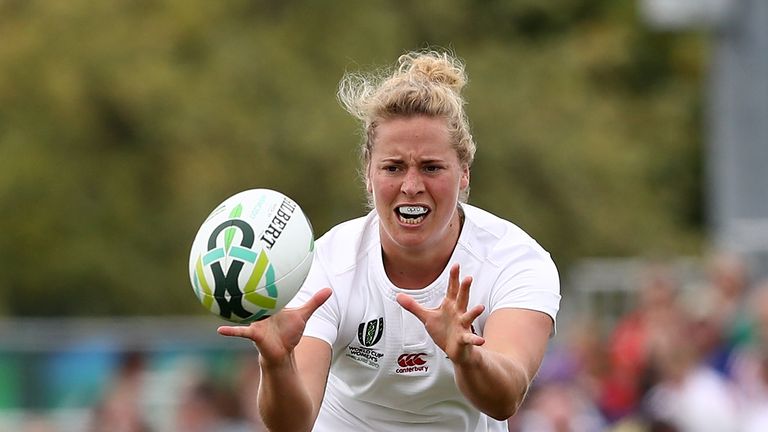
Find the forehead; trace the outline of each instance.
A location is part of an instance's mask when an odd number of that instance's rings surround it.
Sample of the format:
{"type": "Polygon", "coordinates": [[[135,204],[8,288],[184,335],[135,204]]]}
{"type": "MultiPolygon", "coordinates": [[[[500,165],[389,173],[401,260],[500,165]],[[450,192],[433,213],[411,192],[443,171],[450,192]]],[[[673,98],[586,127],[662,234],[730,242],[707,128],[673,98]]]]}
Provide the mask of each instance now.
{"type": "Polygon", "coordinates": [[[451,142],[446,120],[441,118],[421,116],[414,117],[400,117],[384,120],[376,128],[376,135],[372,151],[379,156],[407,154],[430,154],[439,155],[448,152],[455,153],[451,142]]]}

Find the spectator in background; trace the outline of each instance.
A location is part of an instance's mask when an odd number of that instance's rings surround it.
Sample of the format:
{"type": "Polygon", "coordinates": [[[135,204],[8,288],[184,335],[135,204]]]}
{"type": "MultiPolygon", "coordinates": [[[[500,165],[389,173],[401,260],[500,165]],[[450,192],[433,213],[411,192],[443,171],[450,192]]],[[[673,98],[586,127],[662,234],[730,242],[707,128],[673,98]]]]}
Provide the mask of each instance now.
{"type": "Polygon", "coordinates": [[[127,352],[123,356],[113,381],[106,391],[100,403],[95,406],[92,415],[89,430],[93,432],[141,432],[150,430],[143,415],[140,405],[144,381],[145,367],[145,358],[142,352],[127,352]]]}
{"type": "Polygon", "coordinates": [[[234,360],[232,364],[227,365],[224,376],[206,365],[191,363],[180,381],[183,385],[178,390],[178,404],[174,413],[172,430],[188,432],[258,432],[266,430],[257,415],[250,409],[255,400],[259,384],[258,355],[239,353],[228,360],[234,360]]]}
{"type": "Polygon", "coordinates": [[[235,394],[243,417],[245,422],[250,425],[250,432],[261,432],[267,430],[262,421],[258,410],[249,409],[257,399],[258,389],[260,382],[260,369],[258,357],[250,354],[242,356],[239,370],[235,382],[235,394]]]}
{"type": "Polygon", "coordinates": [[[605,358],[604,346],[596,323],[589,321],[573,323],[563,330],[558,337],[559,342],[548,351],[528,399],[518,415],[510,419],[509,428],[510,432],[600,432],[605,430],[606,423],[595,402],[598,391],[599,378],[605,367],[605,358]]]}
{"type": "Polygon", "coordinates": [[[750,284],[748,268],[743,258],[735,254],[722,252],[714,255],[709,259],[707,271],[707,282],[705,286],[692,292],[687,301],[696,321],[698,344],[703,350],[703,359],[719,372],[727,374],[728,359],[734,348],[743,343],[749,338],[749,326],[746,320],[747,313],[747,296],[750,284]]]}
{"type": "Polygon", "coordinates": [[[737,388],[742,414],[744,432],[759,432],[768,431],[768,279],[759,283],[749,298],[748,318],[751,323],[751,338],[748,343],[740,346],[734,351],[729,366],[729,370],[737,388]]]}
{"type": "Polygon", "coordinates": [[[644,419],[651,431],[704,432],[738,431],[738,415],[735,394],[732,387],[725,377],[702,359],[702,348],[695,343],[697,328],[693,321],[681,321],[678,325],[668,327],[665,332],[657,334],[653,350],[650,354],[649,363],[649,370],[653,371],[654,379],[643,400],[643,411],[644,419]]]}
{"type": "Polygon", "coordinates": [[[638,289],[636,306],[630,313],[620,319],[609,338],[607,348],[608,362],[606,374],[601,381],[598,399],[598,404],[609,421],[617,421],[636,412],[643,394],[650,384],[650,360],[654,349],[670,329],[679,328],[682,324],[682,309],[678,302],[678,283],[670,269],[663,265],[654,263],[647,266],[642,275],[638,289]]]}
{"type": "Polygon", "coordinates": [[[190,432],[198,432],[215,431],[219,422],[220,416],[218,407],[220,403],[219,399],[220,395],[219,391],[212,382],[204,378],[202,378],[197,381],[190,384],[180,398],[179,404],[176,412],[175,425],[176,430],[190,432]]]}
{"type": "Polygon", "coordinates": [[[741,328],[738,324],[744,322],[739,319],[745,310],[745,301],[749,286],[749,275],[748,268],[743,258],[739,255],[727,253],[721,253],[716,255],[711,259],[709,271],[710,284],[712,289],[710,301],[717,306],[711,308],[714,315],[722,324],[723,328],[729,329],[728,336],[732,337],[742,334],[736,331],[741,328]]]}
{"type": "Polygon", "coordinates": [[[175,416],[175,430],[187,432],[257,432],[261,430],[244,416],[243,407],[235,391],[230,387],[216,382],[208,377],[202,377],[197,381],[192,383],[182,395],[175,416]]]}
{"type": "Polygon", "coordinates": [[[530,395],[526,407],[521,413],[510,425],[510,432],[600,432],[605,430],[605,422],[591,399],[585,395],[573,381],[555,381],[537,385],[530,395]]]}

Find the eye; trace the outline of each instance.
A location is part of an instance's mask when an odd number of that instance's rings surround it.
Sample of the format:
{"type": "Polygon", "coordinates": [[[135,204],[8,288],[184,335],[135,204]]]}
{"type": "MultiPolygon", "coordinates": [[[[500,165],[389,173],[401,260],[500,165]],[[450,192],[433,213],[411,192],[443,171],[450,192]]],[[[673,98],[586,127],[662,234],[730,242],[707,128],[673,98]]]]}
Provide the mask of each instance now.
{"type": "Polygon", "coordinates": [[[381,168],[386,172],[390,173],[394,173],[398,171],[399,169],[400,168],[396,165],[386,165],[381,168]]]}
{"type": "Polygon", "coordinates": [[[443,168],[442,167],[435,165],[428,165],[424,167],[424,171],[428,173],[435,173],[441,170],[443,168]]]}

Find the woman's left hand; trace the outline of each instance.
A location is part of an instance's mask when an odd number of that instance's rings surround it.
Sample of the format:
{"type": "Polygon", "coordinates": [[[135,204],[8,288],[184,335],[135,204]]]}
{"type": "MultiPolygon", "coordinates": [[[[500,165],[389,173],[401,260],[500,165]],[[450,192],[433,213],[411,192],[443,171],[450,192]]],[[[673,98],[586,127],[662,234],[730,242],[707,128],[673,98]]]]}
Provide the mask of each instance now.
{"type": "Polygon", "coordinates": [[[467,310],[472,277],[465,277],[460,283],[459,278],[459,264],[454,264],[450,270],[449,283],[445,297],[439,307],[433,309],[425,308],[408,295],[402,293],[397,295],[397,302],[420,320],[424,324],[427,331],[438,347],[440,347],[454,363],[461,364],[469,360],[473,347],[483,345],[486,340],[472,332],[472,323],[484,311],[484,305],[477,305],[467,310]]]}

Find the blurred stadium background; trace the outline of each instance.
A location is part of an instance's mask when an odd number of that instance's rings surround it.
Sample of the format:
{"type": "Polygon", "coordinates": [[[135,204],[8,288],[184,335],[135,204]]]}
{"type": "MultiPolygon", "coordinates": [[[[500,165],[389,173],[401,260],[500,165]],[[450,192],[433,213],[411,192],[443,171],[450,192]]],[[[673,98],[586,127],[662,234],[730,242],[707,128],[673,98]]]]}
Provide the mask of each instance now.
{"type": "Polygon", "coordinates": [[[257,355],[249,344],[215,336],[218,321],[198,306],[186,273],[189,247],[196,230],[213,205],[237,191],[254,187],[275,188],[296,199],[311,217],[318,236],[335,223],[363,213],[364,195],[356,179],[358,129],[335,102],[335,86],[345,70],[390,64],[399,53],[427,46],[451,48],[466,61],[469,75],[468,109],[479,151],[472,175],[472,202],[518,223],[552,253],[562,273],[563,299],[557,334],[525,407],[509,426],[514,431],[765,431],[768,425],[768,295],[768,211],[768,3],[761,0],[570,0],[370,2],[141,0],[115,2],[0,0],[0,430],[189,431],[260,430],[252,402],[258,379],[257,355]]]}

